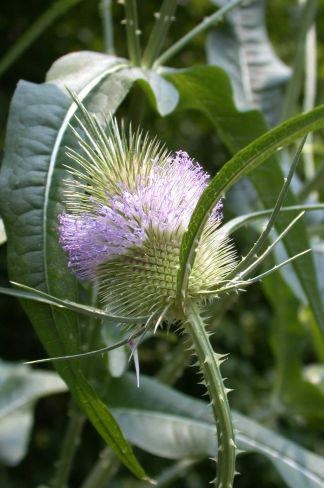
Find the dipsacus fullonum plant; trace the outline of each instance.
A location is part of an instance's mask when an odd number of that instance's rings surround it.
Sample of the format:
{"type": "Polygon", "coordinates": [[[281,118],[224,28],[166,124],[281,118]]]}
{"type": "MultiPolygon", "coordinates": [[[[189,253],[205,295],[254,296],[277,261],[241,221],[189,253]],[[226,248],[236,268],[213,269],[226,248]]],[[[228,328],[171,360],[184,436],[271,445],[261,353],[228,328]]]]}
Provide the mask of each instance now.
{"type": "MultiPolygon", "coordinates": [[[[89,159],[85,159],[73,151],[68,154],[80,164],[80,170],[71,170],[75,179],[67,181],[66,200],[68,211],[59,216],[60,243],[69,256],[69,265],[81,280],[98,280],[102,304],[110,314],[131,317],[147,315],[162,316],[167,320],[182,319],[181,307],[176,302],[176,283],[179,266],[179,251],[182,238],[198,200],[208,182],[209,175],[182,150],[170,155],[156,141],[152,141],[138,133],[121,133],[114,119],[109,126],[106,134],[99,129],[101,137],[93,148],[79,138],[81,145],[89,159]]],[[[205,298],[201,291],[215,288],[233,268],[235,264],[233,247],[220,228],[222,203],[219,202],[209,219],[197,249],[197,256],[190,276],[188,299],[200,304],[205,298]]]]}
{"type": "MultiPolygon", "coordinates": [[[[237,262],[233,245],[221,226],[223,202],[219,201],[211,213],[196,248],[196,257],[189,276],[187,293],[179,300],[177,293],[177,277],[179,269],[179,253],[182,240],[199,199],[209,182],[209,175],[183,151],[169,153],[159,142],[131,129],[120,128],[114,118],[104,126],[80,104],[83,121],[77,119],[82,132],[75,132],[81,151],[68,150],[67,154],[74,164],[68,167],[70,176],[65,182],[65,195],[66,211],[59,216],[59,237],[61,245],[68,256],[68,265],[79,279],[99,283],[99,296],[103,307],[109,314],[129,319],[147,316],[142,327],[143,332],[150,327],[155,331],[162,322],[176,322],[188,333],[209,393],[217,429],[218,445],[216,487],[229,488],[234,483],[236,447],[227,395],[228,389],[224,386],[219,367],[224,358],[213,351],[201,313],[204,304],[222,292],[235,289],[254,280],[241,281],[269,252],[270,248],[253,263],[246,259],[246,268],[237,262]]],[[[130,345],[134,350],[134,340],[130,345]]]]}

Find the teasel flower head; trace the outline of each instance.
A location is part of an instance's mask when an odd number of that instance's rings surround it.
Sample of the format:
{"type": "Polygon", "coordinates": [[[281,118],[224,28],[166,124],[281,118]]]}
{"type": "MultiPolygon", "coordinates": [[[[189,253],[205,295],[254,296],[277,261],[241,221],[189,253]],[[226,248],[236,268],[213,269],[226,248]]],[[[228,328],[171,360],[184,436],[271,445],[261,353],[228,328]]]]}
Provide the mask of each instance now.
{"type": "MultiPolygon", "coordinates": [[[[158,141],[129,128],[127,136],[124,127],[119,128],[115,119],[111,120],[104,130],[95,118],[83,109],[84,122],[79,121],[83,134],[75,133],[82,151],[69,150],[68,155],[74,162],[73,167],[69,167],[71,178],[65,182],[66,211],[59,216],[59,232],[61,245],[68,255],[68,264],[80,280],[99,282],[100,298],[105,309],[111,314],[130,317],[157,315],[171,321],[178,319],[178,305],[176,301],[176,286],[181,241],[200,196],[208,183],[209,175],[182,150],[171,155],[158,141]]],[[[212,295],[205,296],[201,291],[215,289],[235,266],[235,253],[231,243],[221,228],[223,202],[219,201],[209,218],[197,248],[196,258],[189,278],[188,299],[200,303],[212,295]]]]}

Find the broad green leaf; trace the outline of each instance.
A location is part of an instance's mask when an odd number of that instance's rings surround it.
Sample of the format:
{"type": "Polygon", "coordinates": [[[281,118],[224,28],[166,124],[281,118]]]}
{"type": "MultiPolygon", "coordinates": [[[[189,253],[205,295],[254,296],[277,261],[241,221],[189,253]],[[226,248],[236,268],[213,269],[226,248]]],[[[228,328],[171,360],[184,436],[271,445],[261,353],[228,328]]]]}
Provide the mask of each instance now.
{"type": "Polygon", "coordinates": [[[116,57],[111,55],[88,51],[80,51],[67,54],[54,62],[46,75],[46,83],[53,83],[64,91],[66,86],[75,93],[79,93],[87,86],[91,85],[96,86],[100,80],[104,79],[107,74],[111,75],[111,69],[115,66],[127,66],[129,62],[125,59],[116,57]]]}
{"type": "Polygon", "coordinates": [[[87,101],[87,107],[89,111],[95,113],[100,117],[101,112],[111,113],[113,107],[118,106],[122,100],[119,93],[127,94],[135,83],[138,83],[144,90],[152,106],[160,115],[164,116],[172,112],[175,108],[179,100],[179,96],[175,87],[169,82],[152,70],[148,70],[143,68],[132,67],[123,69],[113,74],[108,80],[101,83],[100,87],[91,94],[87,101]]]}
{"type": "MultiPolygon", "coordinates": [[[[193,216],[188,230],[183,239],[180,255],[180,269],[178,277],[178,292],[185,288],[190,267],[194,258],[195,242],[199,237],[211,209],[222,195],[240,178],[248,173],[259,195],[260,200],[266,208],[273,207],[282,185],[283,174],[275,157],[276,150],[309,132],[324,126],[324,109],[322,105],[312,111],[295,117],[266,133],[260,135],[267,130],[261,113],[254,111],[242,113],[235,108],[232,97],[232,93],[228,78],[222,69],[214,67],[200,67],[169,75],[167,76],[178,88],[181,97],[179,109],[192,109],[201,111],[208,117],[229,149],[235,156],[225,164],[202,195],[193,216]],[[267,163],[258,168],[266,159],[267,163]],[[249,143],[245,148],[240,149],[249,143]]],[[[292,263],[315,316],[324,331],[324,313],[312,256],[306,255],[292,263]]],[[[305,224],[300,220],[283,240],[288,255],[291,257],[309,248],[305,224]]],[[[276,230],[281,233],[292,219],[286,214],[282,213],[276,224],[276,230]]],[[[285,205],[294,205],[298,203],[290,191],[285,199],[285,205]]]]}
{"type": "Polygon", "coordinates": [[[131,443],[152,454],[162,457],[175,460],[185,458],[205,458],[214,456],[217,451],[217,444],[216,433],[214,425],[210,422],[199,421],[194,419],[188,419],[181,416],[145,410],[139,410],[126,407],[113,409],[114,414],[122,427],[127,438],[131,443]]]}
{"type": "Polygon", "coordinates": [[[19,364],[0,361],[0,460],[9,466],[13,466],[19,463],[26,454],[30,433],[33,422],[33,413],[35,402],[40,398],[52,394],[63,392],[67,390],[65,383],[54,373],[40,370],[34,371],[30,368],[19,364]]]}
{"type": "MultiPolygon", "coordinates": [[[[226,16],[225,22],[208,34],[206,46],[208,63],[223,68],[229,76],[232,83],[235,104],[241,110],[249,110],[256,108],[261,110],[270,126],[274,126],[278,121],[281,114],[283,95],[283,89],[289,79],[291,72],[290,68],[283,63],[274,52],[268,36],[265,21],[265,10],[266,4],[265,0],[254,0],[235,9],[226,16]]],[[[214,5],[221,6],[226,2],[221,0],[213,0],[214,5]]]]}
{"type": "MultiPolygon", "coordinates": [[[[197,457],[214,456],[217,448],[215,430],[211,414],[207,404],[199,400],[193,399],[166,386],[160,384],[155,380],[142,376],[140,390],[137,389],[134,375],[128,374],[121,379],[112,381],[109,389],[113,403],[111,405],[116,416],[121,424],[128,439],[143,449],[157,455],[173,459],[185,457],[197,457]]],[[[236,441],[238,448],[247,451],[257,452],[267,457],[274,465],[290,488],[317,488],[324,485],[324,463],[321,457],[302,448],[280,435],[260,425],[256,422],[241,414],[234,412],[233,417],[237,430],[236,441]]]]}
{"type": "MultiPolygon", "coordinates": [[[[57,229],[57,217],[62,209],[62,179],[66,173],[62,165],[65,159],[63,145],[73,146],[74,140],[68,125],[75,110],[70,98],[59,88],[53,84],[36,85],[20,81],[11,105],[5,148],[5,156],[2,168],[0,184],[1,210],[8,235],[8,266],[11,279],[63,299],[77,302],[77,288],[73,275],[67,270],[66,257],[59,247],[57,229]]],[[[138,463],[112,415],[82,374],[79,362],[56,363],[56,368],[91,421],[107,443],[113,448],[120,459],[137,476],[144,478],[145,474],[138,463]]],[[[24,301],[24,306],[49,356],[60,356],[79,352],[79,336],[77,315],[67,310],[52,308],[44,304],[24,301]]],[[[94,85],[94,80],[99,80],[98,76],[81,89],[83,98],[94,85]]]]}
{"type": "Polygon", "coordinates": [[[72,91],[78,93],[83,90],[84,86],[91,84],[94,89],[89,95],[86,102],[88,110],[100,116],[103,112],[107,114],[113,114],[131,89],[134,83],[138,83],[143,87],[155,109],[163,116],[173,111],[178,103],[179,97],[178,93],[174,86],[154,71],[137,67],[128,67],[128,61],[114,56],[90,51],[81,51],[65,55],[54,63],[47,74],[46,81],[55,84],[64,90],[66,86],[72,91]],[[104,79],[114,66],[119,66],[118,71],[109,75],[109,79],[104,79]]]}

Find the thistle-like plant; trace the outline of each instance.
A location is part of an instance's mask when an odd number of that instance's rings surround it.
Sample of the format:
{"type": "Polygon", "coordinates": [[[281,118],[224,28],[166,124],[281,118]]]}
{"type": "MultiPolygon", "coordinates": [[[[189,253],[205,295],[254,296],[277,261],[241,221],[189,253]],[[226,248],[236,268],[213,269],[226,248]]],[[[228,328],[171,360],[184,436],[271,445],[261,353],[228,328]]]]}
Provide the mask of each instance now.
{"type": "MultiPolygon", "coordinates": [[[[99,283],[99,294],[102,306],[108,314],[138,321],[138,317],[148,317],[133,333],[133,338],[151,328],[154,332],[163,321],[169,324],[176,323],[189,334],[209,394],[217,428],[218,445],[216,487],[232,487],[235,471],[236,446],[227,395],[229,390],[224,386],[219,367],[225,357],[214,352],[201,314],[206,302],[258,280],[261,275],[248,280],[244,278],[270,253],[274,243],[256,258],[277,216],[298,159],[296,157],[265,231],[245,258],[238,262],[233,245],[226,232],[226,226],[221,227],[222,213],[222,200],[218,202],[211,212],[196,248],[194,264],[189,273],[187,293],[179,299],[177,293],[177,278],[179,267],[179,252],[182,240],[201,195],[208,184],[209,175],[182,150],[171,155],[159,142],[123,126],[120,129],[115,119],[107,121],[105,128],[77,101],[83,120],[77,119],[81,131],[74,130],[81,151],[68,150],[67,154],[74,164],[68,166],[70,178],[65,181],[66,211],[59,215],[59,240],[68,257],[68,265],[80,280],[99,283]]],[[[275,242],[279,240],[300,216],[300,214],[275,242]]],[[[131,345],[134,351],[133,339],[131,345]]]]}
{"type": "MultiPolygon", "coordinates": [[[[82,126],[88,137],[91,126],[96,132],[96,139],[91,139],[93,146],[76,133],[85,156],[80,156],[76,151],[69,151],[68,155],[79,165],[79,169],[70,169],[73,179],[66,181],[66,201],[67,211],[59,216],[60,243],[69,256],[68,264],[81,280],[98,281],[101,301],[108,313],[127,317],[152,316],[160,323],[163,317],[166,321],[183,320],[183,312],[176,298],[176,282],[181,241],[199,197],[207,185],[209,177],[198,164],[193,162],[185,151],[179,151],[171,155],[156,141],[151,142],[139,132],[133,134],[131,128],[127,137],[124,130],[120,131],[115,120],[107,127],[107,135],[101,128],[98,123],[87,115],[88,127],[82,126]]],[[[202,291],[218,287],[225,277],[235,266],[234,250],[228,238],[220,229],[222,204],[220,201],[211,214],[197,248],[197,257],[190,276],[188,300],[201,304],[207,298],[202,291]]]]}

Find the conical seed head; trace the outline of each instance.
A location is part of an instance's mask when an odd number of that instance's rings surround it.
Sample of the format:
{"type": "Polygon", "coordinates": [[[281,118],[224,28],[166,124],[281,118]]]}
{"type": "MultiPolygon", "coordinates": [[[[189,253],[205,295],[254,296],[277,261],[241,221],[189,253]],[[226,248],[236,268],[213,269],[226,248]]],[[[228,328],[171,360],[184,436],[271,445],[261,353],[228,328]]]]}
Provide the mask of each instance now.
{"type": "MultiPolygon", "coordinates": [[[[182,150],[171,156],[156,141],[152,143],[147,136],[130,132],[127,139],[124,130],[120,133],[115,120],[108,128],[106,134],[95,121],[93,132],[86,141],[78,138],[85,155],[80,156],[70,151],[71,156],[80,167],[71,171],[75,181],[67,183],[67,212],[59,216],[59,229],[61,246],[69,254],[69,265],[80,279],[100,281],[100,298],[106,308],[112,313],[129,317],[161,312],[167,308],[169,320],[176,318],[176,285],[179,266],[179,251],[182,239],[199,198],[208,183],[209,175],[182,150]]],[[[221,220],[221,201],[212,213],[197,247],[197,255],[189,280],[188,297],[197,300],[204,300],[203,291],[216,287],[233,267],[235,261],[233,249],[228,239],[219,228],[221,220]]]]}
{"type": "Polygon", "coordinates": [[[98,270],[101,285],[100,290],[101,297],[111,313],[118,315],[136,316],[140,314],[149,315],[155,312],[161,312],[170,304],[169,316],[174,313],[172,305],[175,301],[175,294],[179,255],[179,243],[176,236],[161,234],[158,229],[149,231],[147,239],[138,246],[131,247],[123,255],[113,258],[100,266],[98,270]]]}

